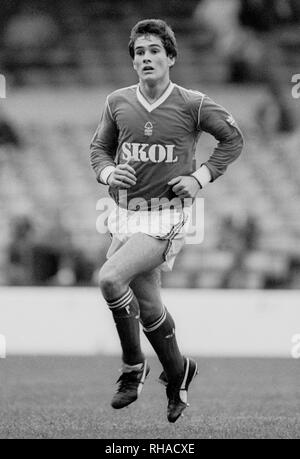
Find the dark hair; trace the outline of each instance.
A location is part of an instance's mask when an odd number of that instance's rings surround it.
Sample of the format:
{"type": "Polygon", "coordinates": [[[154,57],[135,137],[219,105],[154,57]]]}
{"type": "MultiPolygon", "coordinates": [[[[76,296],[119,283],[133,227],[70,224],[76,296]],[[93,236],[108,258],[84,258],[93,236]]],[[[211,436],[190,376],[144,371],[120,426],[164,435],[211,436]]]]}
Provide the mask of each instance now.
{"type": "Polygon", "coordinates": [[[129,53],[132,59],[134,58],[134,44],[136,40],[139,36],[146,35],[157,35],[161,40],[168,56],[173,57],[177,57],[177,45],[175,35],[171,27],[167,25],[165,21],[158,19],[147,19],[138,22],[131,30],[129,45],[129,53]]]}

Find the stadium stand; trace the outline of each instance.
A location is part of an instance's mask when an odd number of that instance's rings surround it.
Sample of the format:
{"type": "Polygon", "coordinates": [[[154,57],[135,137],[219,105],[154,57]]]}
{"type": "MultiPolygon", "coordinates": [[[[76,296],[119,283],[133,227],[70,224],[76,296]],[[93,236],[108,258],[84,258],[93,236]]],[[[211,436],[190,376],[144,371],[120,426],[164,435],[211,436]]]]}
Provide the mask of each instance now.
{"type": "MultiPolygon", "coordinates": [[[[30,0],[26,2],[19,0],[3,0],[1,8],[1,30],[0,34],[1,66],[5,73],[19,85],[25,84],[48,83],[114,84],[118,86],[128,85],[132,78],[132,68],[127,56],[128,32],[134,23],[141,18],[140,3],[136,0],[126,1],[114,0],[113,4],[108,0],[75,0],[71,2],[60,2],[56,0],[50,2],[30,0]],[[29,21],[30,13],[35,20],[29,21]],[[26,42],[31,45],[26,47],[26,42]],[[22,28],[22,17],[24,21],[22,28]]],[[[228,76],[228,69],[218,53],[211,52],[212,39],[209,32],[201,27],[194,16],[199,0],[190,0],[183,2],[172,0],[163,3],[153,0],[143,1],[143,17],[154,16],[167,20],[176,31],[180,48],[179,61],[181,65],[174,68],[174,74],[178,81],[187,81],[194,84],[200,81],[223,82],[228,76]]],[[[275,29],[272,33],[272,39],[283,51],[283,59],[280,65],[294,73],[298,72],[300,62],[298,24],[300,15],[298,2],[290,0],[292,23],[283,20],[280,29],[275,29]]]]}
{"type": "MultiPolygon", "coordinates": [[[[298,213],[300,168],[297,153],[299,149],[299,136],[264,145],[263,151],[259,142],[249,138],[243,159],[237,162],[226,176],[205,190],[205,239],[202,245],[187,245],[179,257],[173,273],[165,274],[163,280],[165,286],[263,288],[267,286],[289,287],[291,264],[296,266],[300,259],[299,243],[300,229],[300,217],[298,213]],[[278,186],[282,181],[286,187],[278,186]]],[[[29,214],[37,210],[38,218],[45,218],[54,207],[60,209],[64,225],[72,234],[72,244],[90,255],[96,266],[100,252],[102,253],[107,240],[95,231],[95,197],[105,196],[106,190],[96,184],[88,163],[88,146],[92,130],[90,126],[67,124],[64,125],[27,125],[23,127],[22,138],[26,139],[26,146],[21,153],[17,150],[1,148],[1,182],[0,189],[2,238],[1,245],[2,260],[9,240],[9,223],[18,209],[28,209],[29,214]]],[[[294,275],[293,284],[298,284],[294,275]]]]}

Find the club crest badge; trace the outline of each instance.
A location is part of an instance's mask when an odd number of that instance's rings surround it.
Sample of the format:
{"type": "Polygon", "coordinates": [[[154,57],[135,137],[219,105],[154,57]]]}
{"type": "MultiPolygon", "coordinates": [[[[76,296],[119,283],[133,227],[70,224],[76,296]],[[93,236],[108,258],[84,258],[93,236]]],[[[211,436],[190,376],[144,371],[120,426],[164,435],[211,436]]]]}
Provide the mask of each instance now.
{"type": "Polygon", "coordinates": [[[144,129],[144,135],[147,136],[151,136],[153,133],[153,126],[151,122],[149,121],[145,124],[144,129]]]}

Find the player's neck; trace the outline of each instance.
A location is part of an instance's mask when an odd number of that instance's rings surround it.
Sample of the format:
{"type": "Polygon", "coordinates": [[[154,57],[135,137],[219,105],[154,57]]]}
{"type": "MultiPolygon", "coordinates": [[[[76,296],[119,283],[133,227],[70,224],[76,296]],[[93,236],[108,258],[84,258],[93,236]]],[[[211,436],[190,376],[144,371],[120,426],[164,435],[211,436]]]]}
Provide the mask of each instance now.
{"type": "Polygon", "coordinates": [[[140,90],[142,94],[149,103],[153,103],[161,97],[166,90],[170,84],[170,80],[169,78],[159,82],[155,82],[153,85],[146,82],[140,81],[139,86],[140,90]]]}

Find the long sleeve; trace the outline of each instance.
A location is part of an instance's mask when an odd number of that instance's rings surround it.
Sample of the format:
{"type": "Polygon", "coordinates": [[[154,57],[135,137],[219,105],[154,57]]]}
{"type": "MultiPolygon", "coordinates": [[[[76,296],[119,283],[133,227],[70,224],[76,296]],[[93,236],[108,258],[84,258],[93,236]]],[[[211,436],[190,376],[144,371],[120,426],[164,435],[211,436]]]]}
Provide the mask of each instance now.
{"type": "Polygon", "coordinates": [[[209,97],[205,96],[203,100],[201,108],[199,112],[199,128],[215,137],[218,142],[217,146],[214,150],[208,161],[204,163],[209,170],[213,181],[225,172],[229,164],[236,160],[242,152],[243,144],[243,138],[241,132],[233,118],[224,108],[212,101],[209,97]]]}
{"type": "Polygon", "coordinates": [[[104,110],[102,114],[101,120],[93,137],[90,147],[90,157],[91,165],[96,175],[97,180],[102,184],[101,173],[107,166],[115,166],[115,157],[117,148],[118,134],[118,130],[110,109],[109,103],[107,98],[104,110]]]}

